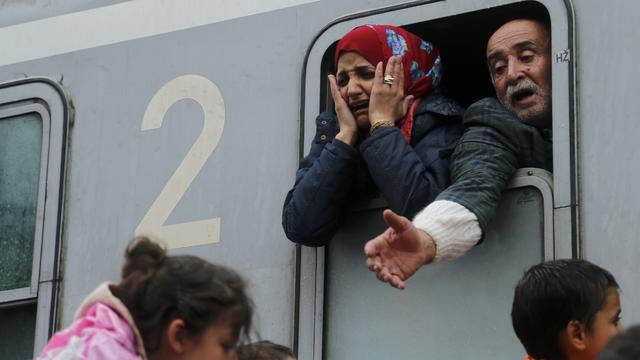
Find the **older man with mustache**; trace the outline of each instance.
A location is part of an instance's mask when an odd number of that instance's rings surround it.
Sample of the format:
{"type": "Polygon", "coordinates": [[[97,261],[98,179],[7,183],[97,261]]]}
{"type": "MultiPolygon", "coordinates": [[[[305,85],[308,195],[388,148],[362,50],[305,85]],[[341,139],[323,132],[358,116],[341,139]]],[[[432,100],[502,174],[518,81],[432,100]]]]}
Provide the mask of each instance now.
{"type": "Polygon", "coordinates": [[[486,50],[487,63],[498,100],[491,98],[481,100],[469,107],[464,117],[465,131],[450,160],[452,185],[443,192],[411,221],[388,210],[382,215],[390,228],[366,244],[367,265],[380,279],[399,289],[404,289],[406,280],[422,266],[435,262],[457,258],[480,242],[495,213],[502,192],[517,169],[523,167],[534,167],[552,170],[551,121],[551,66],[549,25],[536,20],[518,19],[503,24],[489,39],[486,50]]]}

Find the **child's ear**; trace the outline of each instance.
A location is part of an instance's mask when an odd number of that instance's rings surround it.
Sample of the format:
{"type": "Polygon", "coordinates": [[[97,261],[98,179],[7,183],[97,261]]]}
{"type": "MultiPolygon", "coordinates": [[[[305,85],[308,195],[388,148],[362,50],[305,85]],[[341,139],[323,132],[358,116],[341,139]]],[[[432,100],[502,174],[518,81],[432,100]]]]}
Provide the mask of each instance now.
{"type": "Polygon", "coordinates": [[[165,330],[165,338],[169,347],[173,352],[177,353],[181,353],[185,350],[186,329],[186,325],[182,319],[173,319],[168,325],[165,330]]]}
{"type": "Polygon", "coordinates": [[[586,325],[581,322],[576,320],[571,320],[567,325],[564,332],[564,339],[566,344],[570,349],[582,351],[586,349],[587,345],[587,329],[586,325]]]}

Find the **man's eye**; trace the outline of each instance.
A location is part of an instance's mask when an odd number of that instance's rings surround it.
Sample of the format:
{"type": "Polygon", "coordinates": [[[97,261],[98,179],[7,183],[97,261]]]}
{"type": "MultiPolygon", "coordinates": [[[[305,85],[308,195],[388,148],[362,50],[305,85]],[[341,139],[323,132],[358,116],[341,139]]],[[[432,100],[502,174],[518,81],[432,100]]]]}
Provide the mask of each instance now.
{"type": "Polygon", "coordinates": [[[228,352],[235,349],[236,345],[236,342],[225,342],[221,344],[222,347],[225,352],[228,352]]]}
{"type": "Polygon", "coordinates": [[[529,63],[533,61],[534,60],[534,56],[532,55],[524,55],[520,57],[520,61],[523,63],[529,63]]]}
{"type": "Polygon", "coordinates": [[[506,66],[504,65],[496,65],[493,67],[493,71],[494,75],[499,76],[503,74],[506,68],[506,66]]]}

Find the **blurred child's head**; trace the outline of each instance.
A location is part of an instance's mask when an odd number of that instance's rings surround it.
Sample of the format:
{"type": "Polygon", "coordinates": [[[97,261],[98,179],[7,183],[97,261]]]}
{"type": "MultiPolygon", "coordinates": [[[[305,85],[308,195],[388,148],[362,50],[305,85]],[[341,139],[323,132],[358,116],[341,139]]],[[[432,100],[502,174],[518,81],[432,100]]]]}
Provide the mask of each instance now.
{"type": "Polygon", "coordinates": [[[636,360],[640,359],[640,324],[627,329],[614,337],[600,354],[597,359],[600,360],[636,360]]]}
{"type": "Polygon", "coordinates": [[[275,344],[269,341],[262,341],[243,345],[238,348],[238,360],[296,360],[295,356],[290,349],[282,345],[275,344]]]}
{"type": "Polygon", "coordinates": [[[214,265],[195,256],[167,256],[165,250],[157,244],[145,238],[135,238],[126,250],[121,283],[111,286],[112,293],[121,300],[129,310],[144,342],[145,349],[150,359],[179,359],[185,357],[193,359],[233,359],[236,354],[236,347],[238,340],[242,335],[247,336],[250,330],[253,308],[252,303],[245,291],[245,282],[235,271],[221,266],[214,265]]]}
{"type": "Polygon", "coordinates": [[[614,277],[607,271],[584,260],[557,260],[543,263],[530,268],[516,286],[511,315],[514,329],[518,337],[531,357],[545,360],[578,359],[593,360],[612,337],[622,330],[620,315],[619,287],[614,277]]]}

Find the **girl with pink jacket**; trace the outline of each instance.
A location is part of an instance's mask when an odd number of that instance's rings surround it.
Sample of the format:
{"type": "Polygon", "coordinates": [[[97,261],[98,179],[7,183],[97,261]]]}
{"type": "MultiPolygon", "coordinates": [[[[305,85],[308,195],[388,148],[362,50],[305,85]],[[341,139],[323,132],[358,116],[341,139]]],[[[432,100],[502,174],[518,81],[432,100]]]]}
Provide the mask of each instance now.
{"type": "Polygon", "coordinates": [[[122,279],[119,284],[101,284],[81,305],[71,326],[55,334],[37,359],[44,360],[88,359],[95,360],[139,360],[208,359],[231,360],[237,358],[236,345],[240,336],[247,336],[250,328],[253,306],[245,291],[245,283],[239,275],[230,269],[211,264],[195,256],[167,256],[165,250],[157,244],[145,238],[137,238],[129,246],[125,254],[126,260],[122,270],[122,279]]]}

